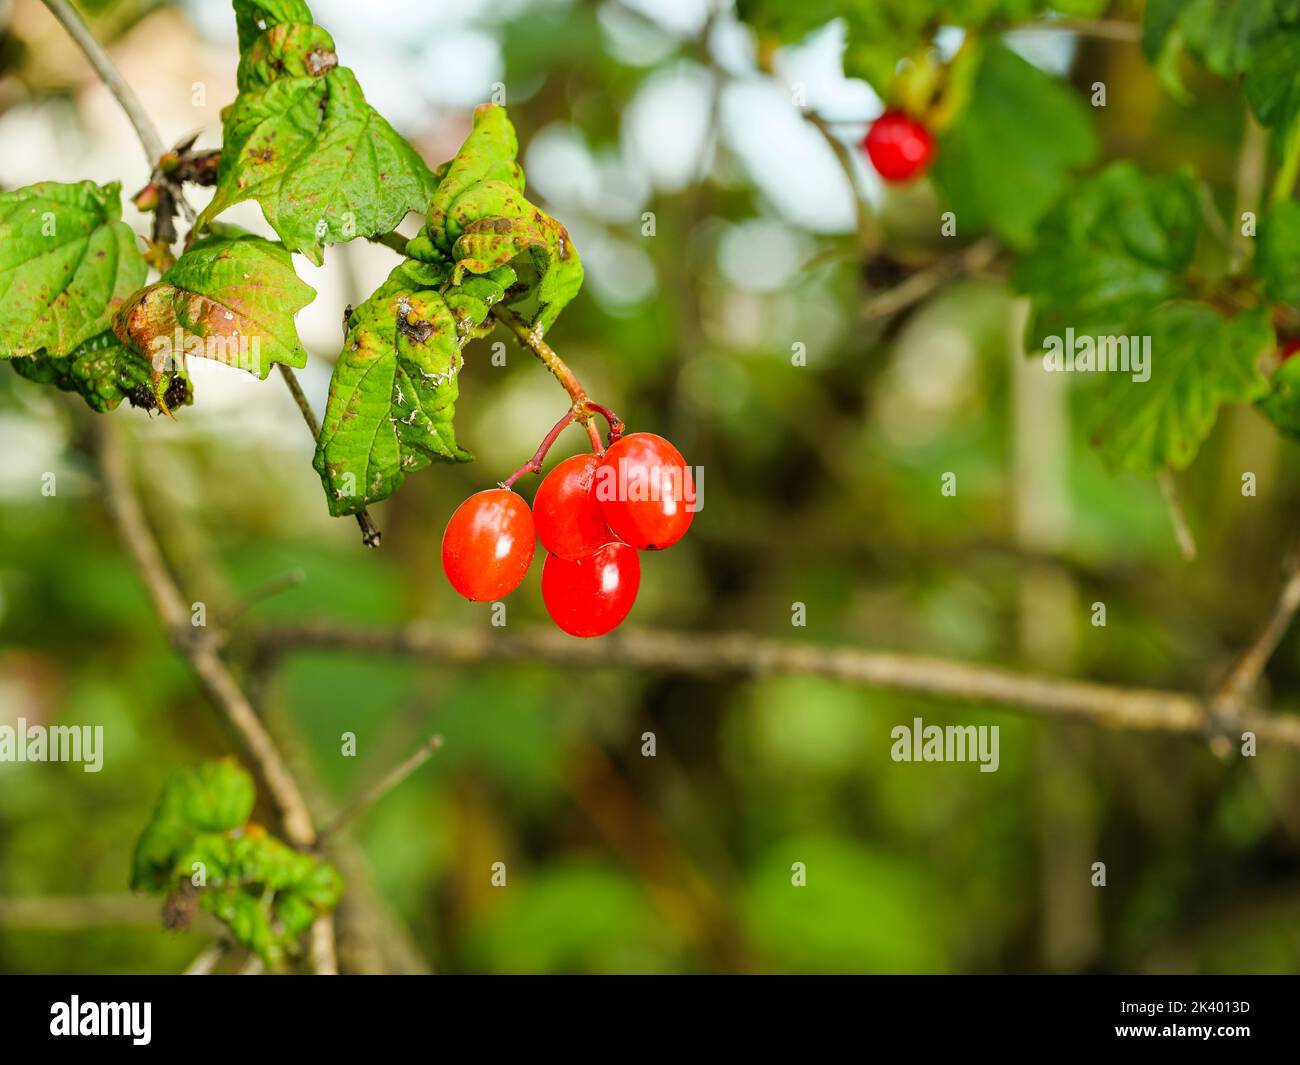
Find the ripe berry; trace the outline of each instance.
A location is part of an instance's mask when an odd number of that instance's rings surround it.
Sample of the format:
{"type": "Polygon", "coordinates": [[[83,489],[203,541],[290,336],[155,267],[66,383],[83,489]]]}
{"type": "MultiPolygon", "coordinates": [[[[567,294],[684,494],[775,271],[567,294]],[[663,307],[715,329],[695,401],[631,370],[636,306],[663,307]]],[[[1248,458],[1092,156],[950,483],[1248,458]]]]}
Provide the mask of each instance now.
{"type": "Polygon", "coordinates": [[[536,539],[532,515],[525,501],[512,490],[497,488],[475,493],[459,506],[448,523],[442,542],[443,566],[449,581],[460,594],[473,601],[492,601],[507,595],[521,583],[532,560],[536,539]]]}
{"type": "Polygon", "coordinates": [[[610,530],[604,516],[591,491],[594,473],[600,461],[600,456],[588,454],[570,457],[557,465],[542,481],[533,500],[533,515],[538,537],[546,550],[565,559],[575,561],[618,539],[610,530]]]}
{"type": "Polygon", "coordinates": [[[1293,337],[1283,342],[1280,347],[1279,352],[1279,361],[1284,362],[1291,358],[1298,352],[1300,352],[1300,337],[1293,337]]]}
{"type": "Polygon", "coordinates": [[[692,522],[695,490],[691,473],[680,453],[670,442],[654,434],[636,433],[618,439],[605,453],[595,471],[593,493],[611,530],[622,540],[639,549],[663,549],[678,541],[686,532],[692,522]]]}
{"type": "Polygon", "coordinates": [[[886,182],[895,183],[905,182],[921,174],[929,167],[935,152],[935,139],[924,124],[900,111],[887,111],[872,124],[863,141],[863,146],[876,170],[886,182]]]}
{"type": "Polygon", "coordinates": [[[580,637],[595,637],[608,633],[625,619],[635,600],[640,580],[640,567],[637,551],[627,544],[614,542],[604,546],[592,554],[576,560],[568,560],[549,554],[544,564],[542,578],[542,594],[547,611],[556,624],[568,634],[580,637]]]}

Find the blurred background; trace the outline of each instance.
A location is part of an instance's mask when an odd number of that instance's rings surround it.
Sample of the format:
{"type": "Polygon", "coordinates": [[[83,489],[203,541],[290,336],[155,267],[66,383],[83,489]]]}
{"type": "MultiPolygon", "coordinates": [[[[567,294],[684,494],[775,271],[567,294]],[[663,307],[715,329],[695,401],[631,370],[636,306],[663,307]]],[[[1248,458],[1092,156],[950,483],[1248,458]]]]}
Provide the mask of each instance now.
{"type": "MultiPolygon", "coordinates": [[[[643,561],[642,591],[629,624],[911,651],[1126,684],[1199,691],[1223,672],[1271,607],[1297,512],[1297,449],[1248,408],[1227,414],[1179,487],[1201,554],[1183,563],[1157,485],[1106,471],[1077,426],[1065,375],[1044,375],[1018,345],[1025,308],[1007,292],[997,248],[917,305],[884,315],[872,297],[949,252],[933,223],[942,207],[928,182],[885,194],[854,147],[882,105],[865,83],[842,77],[843,25],[833,21],[764,64],[752,31],[705,0],[316,1],[311,5],[373,103],[436,166],[461,144],[474,106],[503,85],[532,195],[569,228],[587,266],[587,286],[547,337],[597,398],[635,428],[664,434],[706,472],[705,507],[682,544],[643,561]],[[831,122],[886,233],[887,255],[862,260],[852,187],[828,140],[793,104],[797,96],[831,122]],[[1242,498],[1241,472],[1258,475],[1258,496],[1242,498]],[[957,473],[958,495],[939,494],[943,473],[957,473]],[[791,626],[793,603],[806,604],[807,626],[791,626]]],[[[619,669],[616,644],[600,670],[492,663],[455,667],[380,656],[299,653],[257,681],[256,693],[323,807],[337,807],[436,731],[446,747],[351,829],[335,858],[370,922],[353,921],[343,960],[354,967],[457,972],[1294,971],[1300,969],[1300,758],[1290,752],[1220,760],[1199,740],[1102,730],[796,677],[700,680],[619,669]],[[892,762],[890,729],[914,719],[1001,726],[1001,768],[892,762]],[[508,887],[490,886],[494,861],[507,863],[508,887]],[[1090,886],[1094,861],[1107,862],[1107,887],[1090,886]],[[791,887],[791,863],[806,863],[808,886],[791,887]],[[356,733],[357,757],[339,755],[344,732],[356,733]]],[[[213,939],[210,929],[162,932],[157,900],[127,895],[131,849],[169,772],[233,749],[217,717],[169,646],[107,515],[85,442],[90,414],[78,401],[0,370],[0,720],[104,725],[105,769],[0,763],[0,971],[179,972],[213,939]],[[40,495],[44,472],[57,473],[57,496],[40,495]]],[[[308,436],[284,387],[214,364],[193,365],[196,403],[171,420],[119,409],[147,509],[189,594],[217,617],[489,629],[489,608],[460,601],[440,573],[441,530],[457,502],[519,466],[566,406],[543,367],[500,333],[467,349],[457,433],[478,461],[419,473],[375,512],[384,546],[366,552],[354,521],[328,518],[308,436]],[[261,588],[301,576],[291,587],[248,604],[261,588]],[[506,365],[492,365],[492,342],[506,341],[506,365]]],[[[128,196],[149,177],[132,129],[64,33],[37,0],[0,0],[0,186],[54,179],[121,180],[128,196]]],[[[1030,30],[1007,36],[1016,51],[1080,89],[1105,79],[1111,104],[1093,113],[1105,157],[1132,156],[1158,169],[1189,162],[1229,196],[1242,119],[1239,95],[1201,86],[1193,108],[1170,100],[1133,43],[1030,30]]],[[[170,144],[199,131],[201,148],[220,144],[220,109],[234,97],[235,26],[226,2],[95,1],[80,5],[170,144]]],[[[313,361],[299,377],[321,411],[346,304],[361,302],[396,262],[388,249],[358,241],[296,268],[319,294],[297,319],[313,361]]],[[[1300,640],[1293,633],[1271,664],[1264,696],[1279,713],[1299,708],[1300,640]]],[[[545,625],[538,565],[508,603],[508,628],[545,625]]],[[[251,202],[223,217],[269,234],[251,202]]],[[[583,447],[572,429],[552,459],[583,447]]]]}

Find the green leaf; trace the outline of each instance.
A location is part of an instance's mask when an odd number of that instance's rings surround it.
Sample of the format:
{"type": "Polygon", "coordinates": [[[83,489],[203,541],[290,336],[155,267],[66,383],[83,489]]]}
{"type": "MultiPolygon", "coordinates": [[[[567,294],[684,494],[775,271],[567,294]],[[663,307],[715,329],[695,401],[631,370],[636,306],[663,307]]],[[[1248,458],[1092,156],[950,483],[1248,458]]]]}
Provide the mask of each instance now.
{"type": "Polygon", "coordinates": [[[349,315],[346,340],[334,371],[314,464],[322,479],[332,515],[352,514],[396,491],[406,474],[436,461],[459,462],[472,458],[456,443],[452,424],[461,364],[462,333],[456,317],[438,291],[405,289],[408,266],[399,266],[389,281],[349,315]]]}
{"type": "MultiPolygon", "coordinates": [[[[389,232],[411,211],[425,211],[437,182],[417,152],[368,104],[351,70],[338,65],[330,36],[312,24],[305,5],[260,1],[251,5],[258,17],[241,21],[240,95],[223,112],[224,140],[215,195],[196,223],[204,227],[230,206],[249,199],[257,200],[266,218],[286,247],[321,265],[324,246],[389,232]],[[258,22],[268,27],[259,36],[246,36],[258,22]]],[[[236,0],[237,15],[249,4],[236,0]]]]}
{"type": "Polygon", "coordinates": [[[317,78],[338,63],[333,39],[322,27],[309,23],[291,23],[275,26],[260,36],[242,53],[237,72],[237,85],[241,94],[265,88],[281,77],[317,78]]]}
{"type": "Polygon", "coordinates": [[[1199,233],[1200,214],[1195,185],[1186,174],[1149,177],[1129,162],[1118,162],[1088,181],[1081,182],[1045,217],[1039,229],[1036,246],[1019,260],[1013,272],[1013,287],[1034,299],[1026,344],[1031,349],[1041,347],[1044,337],[1063,334],[1068,326],[1081,333],[1129,335],[1133,323],[1148,310],[1183,291],[1182,276],[1192,259],[1199,233]]]}
{"type": "Polygon", "coordinates": [[[314,290],[295,275],[290,254],[280,245],[225,227],[192,245],[158,282],[141,291],[118,311],[114,325],[119,338],[159,366],[170,357],[177,365],[190,356],[201,356],[242,368],[264,379],[275,362],[302,368],[308,359],[294,325],[294,314],[314,298],[314,290]]]}
{"type": "Polygon", "coordinates": [[[1283,362],[1273,374],[1270,383],[1270,391],[1258,401],[1257,408],[1281,431],[1294,438],[1300,438],[1300,359],[1293,357],[1283,362]]]}
{"type": "MultiPolygon", "coordinates": [[[[37,383],[53,385],[62,390],[79,394],[91,408],[101,413],[112,411],[126,398],[135,406],[151,411],[160,408],[149,363],[143,356],[121,343],[110,330],[86,341],[67,356],[52,356],[45,353],[11,359],[9,364],[22,376],[37,383]]],[[[170,410],[191,403],[192,395],[188,379],[185,374],[168,372],[160,381],[161,405],[170,410]]]]}
{"type": "Polygon", "coordinates": [[[1213,72],[1221,77],[1232,77],[1251,68],[1257,47],[1274,33],[1279,23],[1277,0],[1158,0],[1149,5],[1144,26],[1143,42],[1149,56],[1155,57],[1169,33],[1177,31],[1189,49],[1213,72]]]}
{"type": "Polygon", "coordinates": [[[234,0],[233,6],[235,12],[240,52],[246,51],[262,33],[276,26],[291,23],[313,23],[313,15],[304,0],[234,0]]]}
{"type": "Polygon", "coordinates": [[[1242,313],[1227,321],[1207,305],[1179,301],[1154,310],[1134,331],[1150,338],[1150,379],[1136,382],[1127,375],[1110,372],[1094,400],[1091,419],[1102,454],[1114,468],[1150,475],[1164,468],[1183,469],[1190,464],[1213,427],[1220,407],[1226,403],[1255,401],[1269,389],[1257,365],[1262,355],[1273,347],[1274,333],[1264,310],[1242,313]]]}
{"type": "Polygon", "coordinates": [[[44,352],[56,356],[66,355],[108,327],[111,312],[144,282],[148,270],[132,230],[121,221],[120,184],[114,183],[102,186],[86,181],[77,183],[44,182],[0,194],[0,359],[44,352]]]}
{"type": "Polygon", "coordinates": [[[335,908],[344,888],[337,872],[317,856],[291,848],[249,819],[256,800],[251,776],[229,758],[174,773],[165,786],[150,821],[137,844],[132,865],[132,888],[168,894],[199,891],[199,905],[226,924],[233,938],[275,966],[296,950],[298,939],[316,917],[335,908]],[[197,870],[202,873],[197,884],[193,878],[197,870]]]}
{"type": "Polygon", "coordinates": [[[1271,209],[1261,222],[1258,230],[1254,271],[1263,282],[1268,297],[1273,300],[1300,306],[1300,204],[1295,201],[1284,201],[1271,209]]]}
{"type": "Polygon", "coordinates": [[[226,830],[243,824],[251,814],[256,797],[251,776],[230,758],[202,764],[198,769],[177,770],[167,782],[152,815],[137,844],[133,859],[132,887],[136,889],[162,890],[172,886],[177,861],[200,833],[226,830]]]}
{"type": "Polygon", "coordinates": [[[441,177],[421,233],[407,245],[407,255],[434,264],[452,264],[451,285],[461,286],[467,274],[483,275],[510,265],[522,281],[508,296],[509,303],[535,302],[526,319],[539,332],[545,332],[580,289],[584,278],[581,261],[564,226],[528,201],[523,193],[524,177],[515,159],[518,141],[504,109],[487,103],[476,108],[473,129],[456,157],[439,169],[441,177]]]}
{"type": "Polygon", "coordinates": [[[1072,171],[1091,162],[1097,154],[1097,142],[1087,109],[1066,86],[999,44],[988,45],[974,80],[971,98],[963,117],[941,138],[933,175],[964,230],[990,228],[1017,247],[1031,244],[1035,224],[1065,188],[1072,171]]]}
{"type": "Polygon", "coordinates": [[[1272,34],[1254,49],[1253,60],[1245,78],[1244,89],[1248,103],[1262,125],[1271,128],[1279,127],[1285,129],[1293,125],[1300,114],[1300,29],[1289,28],[1272,34]]]}

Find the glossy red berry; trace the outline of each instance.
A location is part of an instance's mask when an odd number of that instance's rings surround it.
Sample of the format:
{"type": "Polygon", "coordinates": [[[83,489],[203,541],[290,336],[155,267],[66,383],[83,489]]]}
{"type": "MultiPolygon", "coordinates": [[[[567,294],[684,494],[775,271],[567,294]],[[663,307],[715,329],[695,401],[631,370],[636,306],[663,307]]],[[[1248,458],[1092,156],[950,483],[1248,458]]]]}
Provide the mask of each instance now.
{"type": "Polygon", "coordinates": [[[627,544],[615,542],[606,545],[592,554],[576,560],[568,560],[549,554],[544,564],[542,578],[542,594],[547,611],[556,624],[568,634],[580,637],[595,637],[609,633],[626,618],[636,598],[640,580],[640,567],[637,551],[627,544]]]}
{"type": "Polygon", "coordinates": [[[1280,347],[1279,352],[1279,356],[1280,362],[1284,362],[1291,358],[1298,352],[1300,352],[1300,337],[1293,337],[1283,342],[1280,347]]]}
{"type": "Polygon", "coordinates": [[[594,474],[593,493],[611,530],[622,540],[639,549],[649,550],[666,548],[681,539],[689,527],[694,516],[695,488],[691,473],[679,451],[668,441],[654,434],[635,433],[618,439],[605,453],[594,474]]]}
{"type": "Polygon", "coordinates": [[[872,124],[863,141],[863,146],[876,170],[886,182],[899,183],[908,181],[924,172],[933,160],[936,144],[933,136],[925,125],[901,111],[887,111],[872,124]]]}
{"type": "Polygon", "coordinates": [[[536,539],[532,515],[525,501],[512,490],[498,488],[479,492],[465,500],[452,515],[443,537],[442,557],[445,574],[456,591],[472,601],[492,601],[507,595],[522,582],[533,557],[536,539]]]}
{"type": "Polygon", "coordinates": [[[533,503],[533,516],[538,537],[546,550],[564,559],[574,560],[590,554],[606,544],[617,540],[592,494],[593,477],[600,460],[599,456],[590,454],[570,457],[561,462],[544,478],[535,495],[533,503]]]}

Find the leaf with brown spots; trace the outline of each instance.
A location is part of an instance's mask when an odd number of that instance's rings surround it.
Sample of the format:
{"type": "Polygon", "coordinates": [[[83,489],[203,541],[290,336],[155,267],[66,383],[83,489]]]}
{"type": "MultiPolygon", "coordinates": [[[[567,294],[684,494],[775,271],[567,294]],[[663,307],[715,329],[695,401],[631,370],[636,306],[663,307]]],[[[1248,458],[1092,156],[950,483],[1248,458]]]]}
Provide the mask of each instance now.
{"type": "Polygon", "coordinates": [[[470,331],[438,292],[405,287],[422,279],[420,264],[402,264],[376,292],[349,315],[347,337],[334,371],[314,464],[324,483],[329,509],[334,516],[352,513],[397,491],[407,474],[435,462],[464,462],[472,457],[456,443],[453,424],[462,346],[470,331]]]}
{"type": "Polygon", "coordinates": [[[110,329],[83,343],[67,356],[54,356],[44,353],[11,359],[9,364],[21,377],[80,395],[92,409],[100,413],[112,412],[125,398],[134,406],[150,411],[161,409],[172,410],[191,403],[192,394],[188,378],[182,373],[168,373],[155,385],[149,363],[141,354],[122,344],[110,329]]]}
{"type": "Polygon", "coordinates": [[[476,109],[473,129],[455,158],[438,170],[442,178],[431,202],[423,231],[408,243],[407,254],[424,262],[453,264],[452,286],[459,286],[467,275],[482,275],[509,264],[529,268],[510,295],[510,302],[536,301],[527,320],[539,332],[545,332],[582,287],[583,268],[566,228],[524,197],[524,177],[516,162],[517,137],[503,107],[486,103],[476,109]]]}
{"type": "Polygon", "coordinates": [[[324,246],[391,232],[409,211],[426,211],[437,181],[417,152],[368,104],[352,71],[339,65],[331,37],[298,5],[260,0],[248,14],[247,27],[267,26],[245,40],[245,21],[241,21],[240,96],[222,112],[224,140],[215,196],[197,220],[200,229],[232,205],[254,198],[285,247],[321,265],[324,246]]]}
{"type": "Polygon", "coordinates": [[[148,268],[132,230],[121,221],[120,184],[99,185],[86,181],[77,183],[44,182],[0,194],[0,359],[45,352],[57,357],[69,354],[85,341],[105,330],[115,309],[144,283],[148,268]]]}
{"type": "Polygon", "coordinates": [[[274,362],[301,368],[308,358],[294,326],[294,314],[314,298],[314,290],[295,275],[290,255],[281,245],[223,226],[221,230],[193,244],[158,282],[140,291],[118,313],[113,324],[119,338],[151,361],[156,374],[182,364],[191,355],[235,365],[265,379],[274,362]]]}

